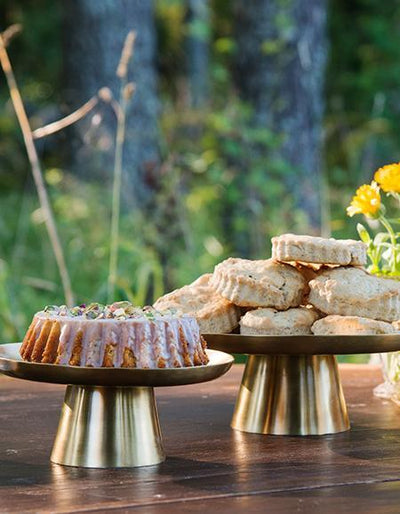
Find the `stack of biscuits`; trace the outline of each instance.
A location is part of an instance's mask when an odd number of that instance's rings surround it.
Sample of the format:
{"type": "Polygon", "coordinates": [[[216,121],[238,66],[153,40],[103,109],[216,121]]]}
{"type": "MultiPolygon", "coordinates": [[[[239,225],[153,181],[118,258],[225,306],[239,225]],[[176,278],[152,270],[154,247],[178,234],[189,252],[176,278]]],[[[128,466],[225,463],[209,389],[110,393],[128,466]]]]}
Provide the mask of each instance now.
{"type": "Polygon", "coordinates": [[[189,314],[196,317],[202,333],[228,333],[240,326],[240,333],[247,335],[302,335],[307,334],[326,335],[349,334],[389,334],[399,331],[400,307],[400,282],[369,274],[364,267],[367,260],[365,244],[359,241],[328,239],[317,237],[287,234],[272,238],[272,258],[265,260],[249,260],[237,258],[229,258],[216,266],[213,273],[204,275],[191,284],[166,295],[157,300],[153,307],[161,310],[172,309],[181,314],[189,314]]]}

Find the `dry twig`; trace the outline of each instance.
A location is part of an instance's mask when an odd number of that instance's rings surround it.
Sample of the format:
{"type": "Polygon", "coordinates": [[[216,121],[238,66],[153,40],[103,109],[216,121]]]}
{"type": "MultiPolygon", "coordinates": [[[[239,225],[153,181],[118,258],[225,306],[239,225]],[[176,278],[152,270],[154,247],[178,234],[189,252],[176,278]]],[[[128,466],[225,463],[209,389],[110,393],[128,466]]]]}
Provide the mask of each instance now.
{"type": "Polygon", "coordinates": [[[38,139],[53,134],[73,124],[87,116],[98,104],[100,100],[111,105],[116,117],[118,118],[120,107],[117,101],[113,97],[111,90],[107,87],[104,87],[99,90],[97,94],[76,110],[67,116],[56,121],[34,130],[33,133],[33,138],[38,139]]]}
{"type": "Polygon", "coordinates": [[[34,139],[38,139],[50,135],[59,131],[73,124],[88,115],[94,108],[98,103],[99,99],[98,99],[97,94],[84,104],[78,109],[72,113],[65,117],[61,119],[39,128],[33,131],[32,134],[34,139]]]}
{"type": "Polygon", "coordinates": [[[22,25],[18,24],[14,24],[10,26],[1,34],[1,35],[3,39],[4,46],[7,47],[10,43],[12,39],[22,31],[22,25]]]}
{"type": "Polygon", "coordinates": [[[133,55],[135,39],[136,39],[136,35],[135,31],[130,31],[127,35],[125,41],[120,60],[116,71],[116,75],[121,79],[125,79],[127,75],[128,67],[130,61],[133,55]]]}

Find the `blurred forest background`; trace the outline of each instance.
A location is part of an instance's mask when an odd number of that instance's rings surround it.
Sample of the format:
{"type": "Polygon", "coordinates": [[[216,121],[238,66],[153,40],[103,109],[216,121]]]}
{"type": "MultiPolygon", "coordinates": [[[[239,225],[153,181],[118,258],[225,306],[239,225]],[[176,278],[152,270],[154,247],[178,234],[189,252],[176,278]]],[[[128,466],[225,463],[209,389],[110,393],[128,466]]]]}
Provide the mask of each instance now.
{"type": "MultiPolygon", "coordinates": [[[[229,255],[263,259],[270,254],[270,237],[286,231],[357,238],[354,220],[346,219],[345,210],[356,187],[369,180],[378,165],[399,160],[400,138],[400,0],[342,0],[181,0],[0,0],[0,32],[16,22],[24,28],[7,47],[33,130],[62,118],[95,96],[98,102],[88,115],[70,127],[36,141],[76,301],[106,301],[109,256],[116,121],[109,95],[97,96],[100,89],[107,86],[118,99],[120,83],[116,71],[126,34],[133,28],[137,34],[134,53],[127,79],[136,83],[136,90],[127,109],[127,127],[124,146],[118,271],[115,298],[147,304],[162,293],[189,282],[229,255]]],[[[63,292],[22,139],[4,76],[0,73],[0,341],[20,340],[33,313],[47,304],[64,304],[63,292]]]]}

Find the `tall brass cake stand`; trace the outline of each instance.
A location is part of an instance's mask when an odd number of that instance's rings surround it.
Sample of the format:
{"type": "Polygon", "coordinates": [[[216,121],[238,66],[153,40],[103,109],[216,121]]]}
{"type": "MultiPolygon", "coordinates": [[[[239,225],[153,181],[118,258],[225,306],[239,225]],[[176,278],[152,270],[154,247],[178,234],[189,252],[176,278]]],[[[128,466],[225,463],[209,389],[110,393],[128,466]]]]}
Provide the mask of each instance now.
{"type": "Polygon", "coordinates": [[[318,435],[342,432],[350,429],[350,425],[335,354],[347,354],[380,353],[400,350],[400,334],[387,335],[343,336],[248,336],[236,334],[204,334],[208,347],[231,353],[247,354],[248,356],[231,424],[232,428],[245,432],[278,435],[318,435]]]}
{"type": "Polygon", "coordinates": [[[59,425],[51,455],[51,462],[64,465],[95,468],[147,466],[157,464],[165,460],[161,433],[154,394],[154,387],[185,385],[209,381],[217,378],[229,370],[233,362],[233,357],[219,351],[208,350],[210,361],[207,365],[187,368],[161,369],[93,368],[34,363],[22,361],[19,352],[20,343],[0,345],[0,372],[16,378],[45,382],[67,384],[59,425]]]}

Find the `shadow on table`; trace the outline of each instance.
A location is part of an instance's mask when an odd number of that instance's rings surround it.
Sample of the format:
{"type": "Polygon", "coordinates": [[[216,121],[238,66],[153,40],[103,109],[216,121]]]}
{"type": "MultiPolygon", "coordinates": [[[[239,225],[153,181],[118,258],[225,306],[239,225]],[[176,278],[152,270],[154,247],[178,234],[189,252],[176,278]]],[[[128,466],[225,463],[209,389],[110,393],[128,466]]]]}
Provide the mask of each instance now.
{"type": "Polygon", "coordinates": [[[173,477],[174,475],[182,477],[183,476],[188,477],[191,475],[199,476],[203,470],[204,473],[209,475],[217,472],[226,473],[235,471],[238,467],[235,465],[213,461],[207,461],[183,458],[181,457],[167,457],[166,461],[159,466],[158,474],[162,475],[166,475],[173,477]]]}

